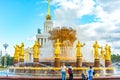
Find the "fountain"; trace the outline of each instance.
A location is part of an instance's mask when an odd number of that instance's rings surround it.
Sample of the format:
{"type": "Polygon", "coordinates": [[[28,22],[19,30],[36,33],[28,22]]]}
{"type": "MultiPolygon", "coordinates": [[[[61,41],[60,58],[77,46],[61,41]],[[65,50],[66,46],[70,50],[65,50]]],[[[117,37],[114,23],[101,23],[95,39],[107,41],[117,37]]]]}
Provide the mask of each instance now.
{"type": "MultiPolygon", "coordinates": [[[[82,47],[85,46],[85,43],[82,44],[79,40],[76,46],[77,50],[76,51],[76,60],[74,61],[70,60],[70,57],[69,60],[66,55],[63,60],[63,57],[61,60],[61,54],[63,55],[61,52],[61,42],[57,39],[54,44],[54,56],[52,60],[52,61],[47,62],[43,62],[39,61],[40,59],[39,60],[40,56],[39,58],[40,52],[41,52],[39,48],[41,47],[38,41],[36,41],[33,47],[33,62],[24,62],[25,58],[27,59],[25,56],[23,59],[23,55],[21,55],[19,54],[24,52],[23,46],[24,48],[24,43],[21,44],[21,46],[20,48],[17,44],[15,47],[14,62],[14,67],[10,67],[9,70],[10,73],[13,73],[17,75],[37,75],[41,76],[42,75],[47,76],[51,75],[60,76],[61,74],[61,69],[60,67],[63,62],[64,64],[65,62],[66,66],[71,65],[73,66],[73,71],[74,75],[79,76],[80,76],[80,75],[83,71],[87,71],[89,68],[89,66],[87,67],[83,67],[83,63],[86,64],[81,60],[83,59],[82,52],[82,47]],[[65,57],[66,57],[67,59],[65,59],[65,57]],[[21,59],[22,57],[22,61],[21,59]]],[[[105,56],[104,57],[105,61],[105,65],[104,67],[100,66],[100,60],[98,56],[99,54],[98,49],[101,48],[98,43],[97,40],[94,45],[93,46],[93,47],[95,51],[94,63],[90,64],[91,66],[95,66],[94,67],[95,72],[99,74],[101,76],[103,76],[103,72],[105,76],[106,75],[113,75],[114,73],[114,67],[110,66],[111,64],[111,59],[110,57],[111,53],[110,46],[108,46],[108,43],[105,48],[106,52],[105,56]]],[[[100,53],[102,54],[104,53],[100,53]]],[[[102,56],[104,55],[100,55],[102,56]]],[[[62,46],[63,48],[63,45],[62,46]]]]}
{"type": "MultiPolygon", "coordinates": [[[[49,33],[52,35],[48,38],[53,42],[50,46],[53,45],[53,48],[49,47],[49,45],[47,46],[48,48],[43,47],[46,51],[44,52],[42,52],[43,46],[38,42],[40,41],[35,41],[35,43],[31,49],[30,53],[29,50],[27,52],[24,48],[24,43],[21,43],[20,47],[19,45],[14,46],[15,50],[14,57],[14,66],[9,68],[9,72],[10,74],[26,76],[49,76],[60,77],[61,75],[61,68],[60,68],[62,63],[65,63],[66,66],[71,65],[73,66],[73,73],[75,77],[79,77],[84,70],[86,72],[89,68],[89,66],[93,66],[93,68],[97,75],[98,73],[100,77],[101,76],[111,76],[115,74],[115,69],[112,65],[111,60],[111,48],[107,43],[104,49],[101,45],[99,45],[98,41],[97,41],[93,44],[94,54],[94,62],[85,62],[83,55],[82,48],[85,48],[83,47],[87,45],[86,44],[79,41],[78,42],[76,45],[76,56],[72,54],[73,52],[72,53],[73,48],[73,44],[76,39],[76,35],[75,30],[67,28],[64,27],[59,30],[54,30],[49,33]],[[52,54],[54,55],[49,57],[49,56],[50,55],[46,53],[49,53],[52,51],[48,52],[47,51],[47,49],[51,49],[54,51],[50,54],[52,54]],[[43,55],[45,52],[47,55],[48,57],[46,58],[42,58],[45,56],[41,56],[41,52],[43,55]],[[101,58],[106,66],[102,66],[100,62],[101,62],[101,58]],[[67,35],[70,33],[72,33],[70,32],[74,33],[74,34],[67,35]],[[30,60],[31,56],[33,60],[30,60]],[[99,52],[100,50],[98,49],[101,49],[101,52],[99,52]],[[58,32],[60,33],[55,33],[58,32]],[[72,35],[72,40],[71,38],[72,35]]],[[[118,65],[119,65],[119,63],[115,64],[118,65]]]]}
{"type": "Polygon", "coordinates": [[[64,27],[60,29],[61,28],[55,28],[51,30],[51,26],[48,30],[46,27],[46,25],[48,26],[52,25],[50,13],[50,9],[48,7],[48,15],[46,16],[45,29],[46,33],[48,31],[50,35],[50,37],[49,35],[45,33],[44,39],[40,37],[44,35],[42,34],[41,33],[39,29],[39,34],[37,35],[38,39],[35,43],[33,47],[29,49],[24,49],[24,43],[22,43],[20,47],[19,45],[14,46],[15,50],[14,57],[14,66],[9,68],[9,72],[10,74],[26,76],[49,76],[60,77],[61,75],[61,64],[64,63],[65,63],[66,66],[71,65],[73,66],[73,73],[75,77],[80,76],[83,71],[87,71],[89,68],[89,66],[93,66],[93,68],[97,74],[98,74],[101,76],[109,75],[113,75],[115,73],[115,69],[113,66],[109,66],[111,65],[111,48],[107,43],[105,48],[99,45],[98,41],[97,41],[93,44],[94,54],[94,62],[87,62],[83,56],[82,48],[87,45],[85,43],[81,43],[79,40],[77,44],[76,45],[76,51],[74,51],[74,43],[77,38],[76,35],[76,30],[75,30],[71,28],[64,27]],[[101,66],[101,62],[100,64],[101,59],[102,58],[105,65],[106,66],[101,66]],[[45,45],[43,44],[48,41],[50,41],[45,45]],[[101,52],[99,52],[99,49],[101,49],[101,52]],[[49,37],[46,38],[46,36],[49,36],[49,37]],[[48,39],[50,40],[47,40],[48,39]]]}

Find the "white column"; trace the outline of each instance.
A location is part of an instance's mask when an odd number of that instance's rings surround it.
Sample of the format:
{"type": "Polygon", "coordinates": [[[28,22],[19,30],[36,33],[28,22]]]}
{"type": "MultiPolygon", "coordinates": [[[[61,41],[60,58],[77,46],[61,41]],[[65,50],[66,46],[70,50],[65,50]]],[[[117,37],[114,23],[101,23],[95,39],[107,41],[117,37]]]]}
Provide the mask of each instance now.
{"type": "Polygon", "coordinates": [[[45,39],[45,45],[47,42],[45,37],[45,39]]]}
{"type": "Polygon", "coordinates": [[[41,38],[41,44],[43,47],[43,38],[41,38]]]}
{"type": "Polygon", "coordinates": [[[43,39],[43,47],[44,45],[44,37],[43,39]]]}
{"type": "Polygon", "coordinates": [[[42,44],[41,41],[41,37],[39,40],[40,46],[42,44]]]}

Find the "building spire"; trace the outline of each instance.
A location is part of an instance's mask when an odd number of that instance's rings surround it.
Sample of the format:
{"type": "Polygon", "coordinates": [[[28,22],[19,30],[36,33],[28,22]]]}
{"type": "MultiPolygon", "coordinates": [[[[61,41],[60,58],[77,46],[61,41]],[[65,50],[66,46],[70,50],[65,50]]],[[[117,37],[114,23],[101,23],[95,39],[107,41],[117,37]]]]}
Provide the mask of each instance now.
{"type": "Polygon", "coordinates": [[[50,0],[48,0],[48,12],[46,18],[46,20],[51,20],[50,9],[50,0]]]}
{"type": "Polygon", "coordinates": [[[50,0],[48,0],[48,15],[50,15],[50,0]]]}

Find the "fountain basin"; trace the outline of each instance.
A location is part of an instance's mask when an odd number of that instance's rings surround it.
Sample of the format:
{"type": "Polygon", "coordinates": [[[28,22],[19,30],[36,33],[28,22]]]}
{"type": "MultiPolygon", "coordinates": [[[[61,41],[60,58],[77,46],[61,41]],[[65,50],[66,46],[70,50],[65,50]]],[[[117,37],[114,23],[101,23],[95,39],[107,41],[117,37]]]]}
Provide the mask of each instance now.
{"type": "MultiPolygon", "coordinates": [[[[17,75],[18,74],[34,75],[61,75],[61,68],[49,67],[10,67],[9,70],[10,73],[13,73],[17,75]]],[[[100,76],[109,75],[115,74],[114,73],[114,71],[115,69],[111,67],[105,68],[100,68],[102,67],[98,68],[95,68],[94,66],[93,70],[94,69],[96,73],[100,74],[100,76]]],[[[84,70],[86,73],[88,69],[89,71],[89,68],[85,67],[80,68],[74,67],[73,68],[73,74],[77,75],[81,75],[81,74],[84,70]]]]}

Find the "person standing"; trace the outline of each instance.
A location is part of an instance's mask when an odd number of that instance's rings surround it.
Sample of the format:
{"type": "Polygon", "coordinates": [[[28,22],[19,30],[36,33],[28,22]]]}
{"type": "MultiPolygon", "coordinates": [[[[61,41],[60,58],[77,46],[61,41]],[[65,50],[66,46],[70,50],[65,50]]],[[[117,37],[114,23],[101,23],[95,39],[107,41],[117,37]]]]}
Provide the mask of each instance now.
{"type": "Polygon", "coordinates": [[[69,80],[73,80],[73,70],[72,66],[69,66],[68,71],[69,76],[69,80]]]}
{"type": "Polygon", "coordinates": [[[87,80],[86,75],[84,70],[81,75],[82,79],[83,80],[87,80]]]}
{"type": "Polygon", "coordinates": [[[94,70],[93,71],[92,66],[90,66],[90,69],[88,71],[88,80],[93,80],[93,76],[94,70]]]}
{"type": "Polygon", "coordinates": [[[66,67],[64,63],[63,63],[61,67],[62,79],[62,80],[66,80],[66,67]]]}

